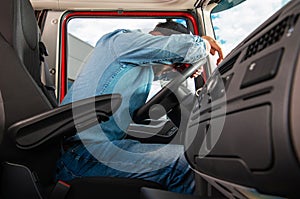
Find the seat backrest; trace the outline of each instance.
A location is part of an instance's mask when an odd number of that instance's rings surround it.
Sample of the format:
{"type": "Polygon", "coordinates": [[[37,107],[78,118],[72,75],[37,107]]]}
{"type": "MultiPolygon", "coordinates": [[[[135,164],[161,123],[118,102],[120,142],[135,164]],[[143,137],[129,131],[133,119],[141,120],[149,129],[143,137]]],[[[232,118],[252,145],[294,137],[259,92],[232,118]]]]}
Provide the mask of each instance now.
{"type": "Polygon", "coordinates": [[[0,143],[2,142],[4,127],[5,121],[5,117],[4,108],[2,96],[1,91],[0,89],[0,143]]]}
{"type": "Polygon", "coordinates": [[[19,121],[53,109],[53,107],[42,91],[40,85],[40,64],[38,38],[38,30],[33,8],[28,0],[2,0],[0,8],[0,90],[2,94],[3,102],[3,107],[5,111],[5,116],[3,141],[0,145],[0,155],[1,159],[9,162],[26,165],[33,171],[42,174],[41,178],[42,182],[47,183],[51,181],[50,172],[54,174],[55,170],[55,164],[59,151],[59,143],[47,148],[36,151],[23,151],[17,148],[11,138],[12,135],[8,135],[7,130],[11,125],[19,121]]]}

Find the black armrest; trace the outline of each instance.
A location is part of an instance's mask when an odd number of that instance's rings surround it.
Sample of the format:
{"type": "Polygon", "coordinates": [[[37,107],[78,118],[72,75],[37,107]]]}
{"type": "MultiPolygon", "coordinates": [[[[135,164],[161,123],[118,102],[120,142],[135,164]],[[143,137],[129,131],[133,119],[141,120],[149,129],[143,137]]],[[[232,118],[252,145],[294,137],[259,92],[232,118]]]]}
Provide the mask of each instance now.
{"type": "Polygon", "coordinates": [[[69,136],[86,129],[100,122],[108,120],[111,115],[118,109],[121,103],[122,99],[120,94],[107,94],[82,100],[56,108],[52,110],[21,121],[14,124],[8,129],[10,135],[12,135],[17,147],[23,149],[31,149],[41,145],[51,140],[65,136],[69,136]]]}
{"type": "Polygon", "coordinates": [[[145,124],[141,124],[131,123],[127,129],[126,134],[127,132],[127,139],[134,139],[144,143],[170,143],[176,134],[178,130],[178,129],[175,125],[171,120],[161,119],[156,120],[148,119],[149,120],[144,120],[145,124]]]}

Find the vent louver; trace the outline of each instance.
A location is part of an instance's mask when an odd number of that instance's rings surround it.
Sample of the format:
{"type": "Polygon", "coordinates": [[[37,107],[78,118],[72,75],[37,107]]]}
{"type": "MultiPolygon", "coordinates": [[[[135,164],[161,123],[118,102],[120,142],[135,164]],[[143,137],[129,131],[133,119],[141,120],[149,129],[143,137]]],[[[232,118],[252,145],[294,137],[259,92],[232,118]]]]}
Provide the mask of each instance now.
{"type": "Polygon", "coordinates": [[[277,42],[281,39],[284,34],[285,30],[286,30],[289,23],[289,19],[292,17],[287,17],[285,18],[266,33],[259,38],[248,46],[247,51],[243,59],[243,61],[251,57],[257,53],[268,47],[277,42]]]}
{"type": "Polygon", "coordinates": [[[233,57],[225,63],[218,68],[219,72],[221,75],[225,73],[231,69],[233,67],[237,60],[240,54],[240,51],[238,54],[233,57]]]}

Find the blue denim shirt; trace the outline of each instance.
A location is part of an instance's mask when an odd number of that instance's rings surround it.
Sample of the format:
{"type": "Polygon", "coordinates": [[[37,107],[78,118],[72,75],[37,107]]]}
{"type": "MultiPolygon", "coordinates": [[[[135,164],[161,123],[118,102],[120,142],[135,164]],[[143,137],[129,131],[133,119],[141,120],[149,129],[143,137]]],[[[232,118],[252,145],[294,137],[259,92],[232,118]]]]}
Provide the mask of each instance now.
{"type": "Polygon", "coordinates": [[[184,34],[176,34],[169,36],[155,36],[143,33],[137,30],[129,30],[121,29],[104,35],[97,43],[88,62],[85,65],[65,97],[62,104],[65,104],[82,99],[103,94],[118,93],[122,94],[122,104],[115,114],[108,121],[90,128],[78,134],[81,140],[85,142],[100,142],[110,140],[120,139],[124,137],[127,128],[131,120],[132,113],[146,102],[154,76],[152,65],[155,64],[193,63],[201,59],[205,59],[207,55],[205,43],[201,37],[184,34]]]}

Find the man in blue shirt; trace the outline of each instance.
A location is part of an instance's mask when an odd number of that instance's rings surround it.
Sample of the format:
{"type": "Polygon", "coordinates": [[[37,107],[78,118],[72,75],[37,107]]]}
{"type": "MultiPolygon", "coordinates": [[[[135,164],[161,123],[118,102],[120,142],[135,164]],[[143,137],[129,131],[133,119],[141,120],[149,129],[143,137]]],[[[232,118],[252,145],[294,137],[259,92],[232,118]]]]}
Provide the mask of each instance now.
{"type": "MultiPolygon", "coordinates": [[[[135,140],[125,139],[126,131],[132,119],[133,113],[146,102],[155,73],[155,65],[173,66],[178,63],[194,63],[200,60],[205,60],[209,52],[213,54],[218,51],[219,56],[218,63],[223,59],[222,50],[215,40],[207,36],[201,37],[191,35],[184,26],[175,22],[170,21],[165,23],[158,24],[155,29],[148,34],[136,31],[122,29],[106,34],[98,41],[91,57],[78,76],[61,104],[65,104],[89,97],[105,94],[118,93],[122,94],[122,104],[115,114],[108,121],[92,127],[80,133],[68,140],[69,144],[73,142],[72,147],[65,152],[59,161],[57,178],[66,181],[83,176],[103,176],[137,178],[156,182],[161,184],[171,191],[185,193],[192,193],[195,185],[193,173],[184,157],[184,150],[182,145],[146,144],[135,140]]],[[[199,75],[195,72],[194,76],[199,75]]]]}

